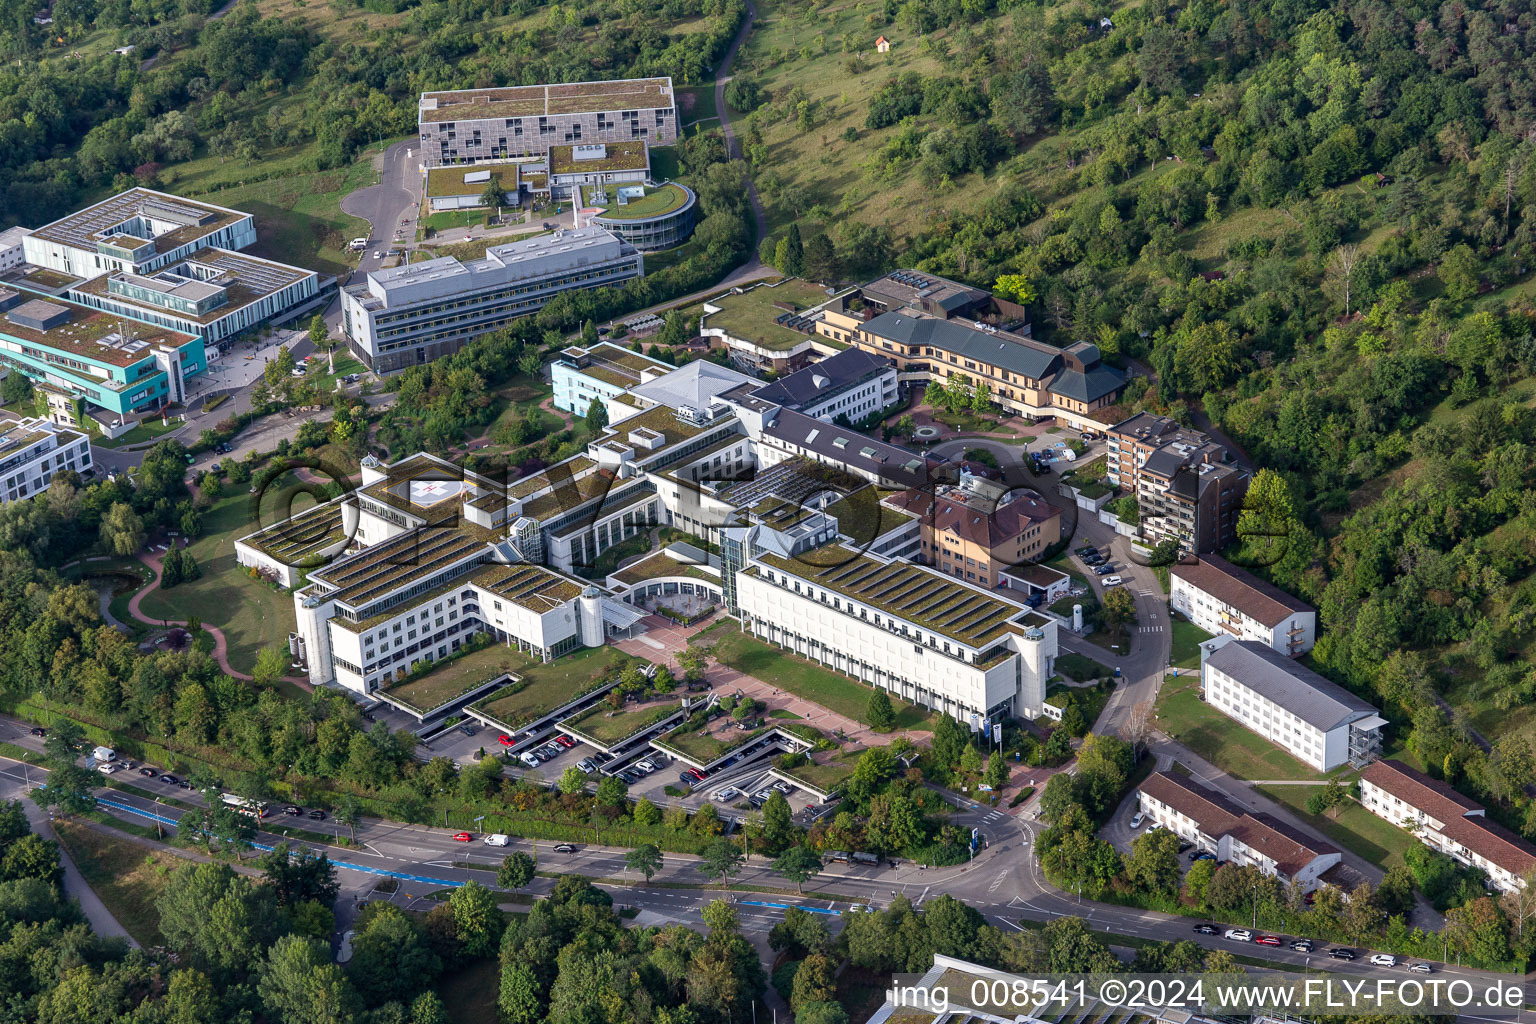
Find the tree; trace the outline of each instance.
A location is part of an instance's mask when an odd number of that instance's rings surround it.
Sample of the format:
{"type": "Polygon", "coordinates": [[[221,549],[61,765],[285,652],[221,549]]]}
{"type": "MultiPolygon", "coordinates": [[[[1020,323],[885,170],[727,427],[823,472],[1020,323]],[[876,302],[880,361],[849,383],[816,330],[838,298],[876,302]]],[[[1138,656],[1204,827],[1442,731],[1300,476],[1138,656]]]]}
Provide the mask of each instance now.
{"type": "Polygon", "coordinates": [[[1018,274],[1006,274],[998,277],[994,283],[993,292],[1003,298],[1021,305],[1026,305],[1034,301],[1037,297],[1032,284],[1026,275],[1018,274]]]}
{"type": "Polygon", "coordinates": [[[96,781],[90,771],[71,762],[53,766],[46,787],[41,790],[43,800],[48,808],[56,808],[60,816],[67,817],[86,814],[95,808],[96,801],[91,791],[96,781]]]}
{"type": "Polygon", "coordinates": [[[279,906],[285,907],[308,901],[318,902],[327,907],[333,905],[339,892],[335,868],[324,852],[316,853],[304,847],[293,852],[286,843],[281,843],[260,860],[266,881],[274,888],[279,906]]]}
{"type": "Polygon", "coordinates": [[[1099,613],[1101,622],[1112,629],[1135,621],[1136,611],[1134,599],[1126,587],[1113,587],[1106,590],[1102,596],[1099,613]]]}
{"type": "Polygon", "coordinates": [[[896,717],[888,692],[877,687],[871,693],[866,706],[866,720],[874,731],[883,733],[891,731],[895,727],[896,717]]]}
{"type": "Polygon", "coordinates": [[[479,197],[479,202],[482,207],[500,207],[506,204],[506,194],[498,178],[492,177],[479,197]]]}
{"type": "Polygon", "coordinates": [[[338,823],[348,828],[351,841],[356,844],[355,830],[361,819],[361,804],[354,795],[345,794],[333,813],[333,817],[338,823]]]}
{"type": "Polygon", "coordinates": [[[77,722],[67,718],[56,718],[50,729],[44,743],[44,751],[51,768],[56,769],[65,765],[73,764],[85,740],[84,730],[77,722]]]}
{"type": "Polygon", "coordinates": [[[622,807],[627,800],[625,783],[615,776],[606,776],[599,782],[595,792],[594,800],[598,806],[607,807],[622,807]]]}
{"type": "Polygon", "coordinates": [[[167,945],[182,955],[183,961],[209,973],[218,984],[246,971],[261,961],[261,951],[273,941],[280,920],[275,893],[270,886],[256,885],[224,863],[210,862],[184,866],[172,875],[155,904],[167,945]]]}
{"type": "Polygon", "coordinates": [[[253,679],[258,685],[268,687],[275,686],[284,676],[288,667],[288,657],[286,652],[281,646],[273,645],[260,649],[253,670],[253,679]]]}
{"type": "Polygon", "coordinates": [[[776,268],[787,277],[800,277],[805,273],[804,252],[801,235],[797,222],[791,224],[785,237],[779,244],[776,256],[776,268]]]}
{"type": "Polygon", "coordinates": [[[504,857],[498,870],[497,879],[498,886],[508,889],[520,889],[531,883],[536,874],[536,861],[534,857],[522,851],[516,851],[504,857]]]}
{"type": "Polygon", "coordinates": [[[558,781],[558,787],[561,793],[569,795],[584,791],[587,779],[586,774],[574,765],[570,765],[562,773],[558,781]]]}
{"type": "Polygon", "coordinates": [[[609,422],[607,411],[601,399],[594,397],[589,405],[585,419],[588,430],[595,435],[604,432],[609,422]]]}
{"type": "Polygon", "coordinates": [[[37,879],[52,885],[61,884],[63,875],[58,844],[44,839],[35,833],[30,833],[0,847],[0,881],[11,881],[21,879],[37,879]]]}
{"type": "Polygon", "coordinates": [[[396,906],[387,903],[371,905],[359,921],[353,939],[353,956],[346,969],[355,984],[374,1003],[408,1000],[432,984],[442,971],[442,962],[418,924],[396,906]]]}
{"type": "Polygon", "coordinates": [[[314,347],[318,350],[323,350],[329,340],[329,332],[322,314],[316,313],[310,320],[308,330],[309,339],[314,347]]]}
{"type": "Polygon", "coordinates": [[[824,951],[831,943],[830,933],[819,917],[799,907],[791,906],[785,910],[781,921],[773,926],[768,940],[770,948],[779,952],[784,952],[792,958],[798,958],[810,953],[824,951]]]}
{"type": "Polygon", "coordinates": [[[818,231],[811,234],[804,243],[804,274],[809,279],[824,283],[836,280],[839,276],[839,263],[834,244],[825,232],[818,231]]]}
{"type": "Polygon", "coordinates": [[[1125,872],[1128,880],[1145,892],[1155,894],[1172,894],[1178,891],[1181,875],[1178,851],[1180,838],[1168,829],[1159,829],[1140,835],[1134,840],[1131,853],[1125,860],[1125,872]]]}
{"type": "Polygon", "coordinates": [[[1351,292],[1353,277],[1361,255],[1358,246],[1346,244],[1336,247],[1328,259],[1326,270],[1326,281],[1330,289],[1342,295],[1346,318],[1351,314],[1351,292]]]}
{"type": "Polygon", "coordinates": [[[697,869],[708,877],[717,879],[719,884],[724,886],[732,876],[741,869],[743,858],[741,853],[733,842],[722,837],[713,840],[705,846],[701,852],[697,869]]]}
{"type": "Polygon", "coordinates": [[[792,811],[787,800],[780,791],[775,790],[764,804],[762,810],[762,832],[764,847],[770,852],[777,852],[784,849],[794,841],[797,831],[792,819],[792,811]]]}
{"type": "Polygon", "coordinates": [[[493,892],[476,882],[471,881],[451,892],[449,905],[456,927],[458,940],[465,954],[476,958],[490,955],[496,948],[500,940],[504,921],[493,892]]]}
{"type": "Polygon", "coordinates": [[[357,1018],[362,1008],[358,995],[341,968],[329,962],[329,951],[321,942],[309,937],[290,935],[278,939],[260,960],[257,993],[271,1017],[286,1024],[347,1024],[357,1018]]]}
{"type": "Polygon", "coordinates": [[[802,1002],[794,1017],[794,1024],[849,1024],[848,1012],[841,1004],[832,1001],[802,1002]]]}
{"type": "Polygon", "coordinates": [[[971,395],[971,410],[979,414],[991,412],[992,404],[990,393],[990,387],[984,382],[979,381],[975,386],[971,395]]]}
{"type": "Polygon", "coordinates": [[[142,520],[127,503],[115,502],[102,518],[99,529],[101,540],[113,554],[124,557],[133,555],[145,544],[146,535],[142,520]]]}
{"type": "Polygon", "coordinates": [[[662,851],[655,844],[646,844],[630,850],[625,857],[625,864],[626,870],[634,870],[642,874],[647,885],[663,864],[662,851]]]}
{"type": "Polygon", "coordinates": [[[503,963],[500,979],[497,1004],[503,1024],[533,1024],[542,1019],[542,1001],[540,997],[540,985],[532,965],[523,960],[509,960],[503,963]]]}
{"type": "Polygon", "coordinates": [[[770,864],[772,871],[796,885],[797,891],[803,893],[803,883],[815,876],[823,867],[822,861],[814,852],[803,846],[790,847],[770,864]]]}
{"type": "Polygon", "coordinates": [[[804,958],[796,972],[789,1001],[792,1010],[798,1011],[801,1006],[811,1003],[834,1001],[836,984],[835,969],[836,963],[824,953],[814,953],[804,958]]]}
{"type": "Polygon", "coordinates": [[[7,405],[22,405],[30,403],[34,397],[34,390],[30,378],[20,372],[10,372],[0,383],[0,401],[7,405]]]}

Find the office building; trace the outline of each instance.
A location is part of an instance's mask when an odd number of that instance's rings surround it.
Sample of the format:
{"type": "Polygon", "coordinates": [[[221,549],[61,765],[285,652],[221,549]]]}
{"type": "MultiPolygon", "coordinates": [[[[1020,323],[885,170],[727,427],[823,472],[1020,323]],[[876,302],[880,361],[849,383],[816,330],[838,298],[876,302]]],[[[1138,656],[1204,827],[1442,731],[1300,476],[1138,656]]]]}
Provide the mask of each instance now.
{"type": "Polygon", "coordinates": [[[0,232],[0,273],[11,270],[22,265],[25,261],[24,239],[31,232],[24,227],[14,226],[0,232]]]}
{"type": "Polygon", "coordinates": [[[594,400],[601,401],[607,410],[620,395],[639,385],[673,372],[676,368],[669,364],[609,342],[602,342],[589,348],[575,347],[564,349],[550,365],[554,408],[585,416],[594,400]]]}
{"type": "Polygon", "coordinates": [[[48,489],[55,473],[71,470],[83,474],[91,473],[93,466],[89,442],[86,434],[63,428],[40,417],[7,422],[0,433],[0,502],[14,502],[43,493],[48,489]]]}
{"type": "Polygon", "coordinates": [[[890,312],[905,309],[943,319],[980,316],[993,304],[994,299],[987,291],[930,274],[909,270],[896,270],[861,286],[859,292],[864,302],[877,312],[890,312]]]}
{"type": "Polygon", "coordinates": [[[1143,411],[1108,428],[1106,474],[1108,481],[1137,498],[1141,536],[1152,546],[1166,539],[1177,539],[1181,554],[1203,554],[1225,548],[1237,539],[1237,526],[1250,477],[1248,471],[1231,464],[1228,449],[1201,431],[1183,427],[1171,419],[1143,411]]]}
{"type": "Polygon", "coordinates": [[[483,89],[425,92],[420,96],[418,121],[423,161],[427,166],[481,163],[544,155],[552,146],[640,141],[665,146],[678,140],[678,123],[671,78],[653,78],[483,89]]]}
{"type": "Polygon", "coordinates": [[[425,191],[429,208],[433,213],[462,209],[471,209],[489,206],[482,200],[493,183],[501,194],[501,206],[519,206],[521,199],[520,165],[511,163],[479,167],[471,166],[435,167],[427,171],[425,191]]]}
{"type": "Polygon", "coordinates": [[[554,199],[571,199],[577,196],[577,190],[585,188],[617,191],[619,186],[643,183],[650,178],[649,148],[644,141],[551,145],[543,164],[531,164],[529,170],[542,170],[546,173],[549,191],[554,199]]]}
{"type": "Polygon", "coordinates": [[[643,255],[606,230],[586,227],[489,247],[484,258],[463,262],[448,256],[365,273],[362,280],[342,289],[343,327],[353,353],[376,373],[393,373],[452,353],[472,338],[539,310],[552,296],[571,289],[615,286],[644,275],[643,255]]]}
{"type": "Polygon", "coordinates": [[[1326,842],[1309,837],[1268,814],[1248,812],[1217,791],[1198,783],[1193,778],[1171,772],[1156,772],[1137,789],[1140,812],[1184,840],[1230,864],[1254,867],[1288,885],[1297,884],[1307,892],[1317,887],[1323,875],[1341,862],[1341,852],[1326,842]]]}
{"type": "Polygon", "coordinates": [[[1008,490],[999,495],[973,483],[965,484],[939,483],[931,487],[910,489],[887,496],[884,503],[918,517],[921,523],[921,561],[951,576],[972,582],[986,590],[1000,586],[1003,573],[1017,572],[1061,539],[1061,513],[1036,492],[1023,489],[1008,490]]]}
{"type": "Polygon", "coordinates": [[[1316,640],[1316,611],[1304,602],[1218,556],[1205,555],[1197,559],[1186,560],[1170,566],[1169,606],[1205,632],[1263,643],[1282,654],[1294,657],[1311,650],[1316,640]]]}
{"type": "Polygon", "coordinates": [[[90,414],[109,427],[122,424],[129,415],[185,401],[186,379],[207,369],[204,345],[198,337],[56,298],[37,298],[15,290],[0,287],[0,365],[28,376],[42,389],[63,396],[51,419],[90,414]]]}
{"type": "Polygon", "coordinates": [[[1413,834],[1427,846],[1465,865],[1483,870],[1493,885],[1506,892],[1525,887],[1532,872],[1536,870],[1536,846],[1487,819],[1485,808],[1446,784],[1395,760],[1381,760],[1368,765],[1359,778],[1360,799],[1364,808],[1413,834]]]}
{"type": "Polygon", "coordinates": [[[628,184],[610,188],[605,186],[580,186],[581,214],[586,223],[609,230],[626,242],[642,250],[666,249],[680,245],[690,237],[694,229],[697,212],[697,197],[691,188],[675,182],[666,182],[659,184],[628,184]]]}
{"type": "Polygon", "coordinates": [[[858,349],[847,349],[789,374],[754,391],[754,396],[814,418],[856,423],[897,403],[899,396],[896,367],[889,360],[858,349]]]}
{"type": "Polygon", "coordinates": [[[1379,754],[1385,721],[1374,706],[1262,642],[1219,637],[1202,645],[1202,689],[1205,702],[1322,773],[1346,763],[1364,765],[1379,754]]]}
{"type": "Polygon", "coordinates": [[[134,188],[31,231],[23,240],[24,262],[85,280],[115,271],[146,275],[189,258],[203,248],[242,249],[257,241],[253,215],[143,188],[134,188]]]}

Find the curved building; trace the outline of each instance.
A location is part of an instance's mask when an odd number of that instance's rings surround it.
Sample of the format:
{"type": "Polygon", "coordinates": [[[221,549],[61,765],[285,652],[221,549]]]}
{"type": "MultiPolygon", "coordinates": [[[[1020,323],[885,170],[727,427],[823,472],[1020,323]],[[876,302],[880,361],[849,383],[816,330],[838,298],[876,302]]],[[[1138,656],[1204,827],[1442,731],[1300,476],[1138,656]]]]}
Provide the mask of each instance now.
{"type": "Polygon", "coordinates": [[[584,189],[583,198],[601,209],[590,216],[588,223],[612,232],[625,242],[641,250],[667,249],[682,244],[691,236],[695,223],[697,201],[693,190],[676,182],[668,182],[658,186],[622,186],[606,194],[614,200],[604,204],[593,189],[584,189]]]}

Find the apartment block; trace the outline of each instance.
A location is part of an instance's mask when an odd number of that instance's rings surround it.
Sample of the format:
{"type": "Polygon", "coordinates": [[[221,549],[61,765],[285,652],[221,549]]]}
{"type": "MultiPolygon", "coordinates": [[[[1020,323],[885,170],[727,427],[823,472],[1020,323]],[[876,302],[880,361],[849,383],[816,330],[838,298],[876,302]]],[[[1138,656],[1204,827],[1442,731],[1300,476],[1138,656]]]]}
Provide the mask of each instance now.
{"type": "Polygon", "coordinates": [[[992,491],[973,486],[940,483],[935,486],[898,492],[885,498],[885,504],[918,517],[921,524],[921,561],[948,575],[975,583],[986,590],[998,587],[1005,573],[1018,571],[1061,539],[1061,513],[1038,493],[1024,489],[1011,489],[998,496],[992,491]]]}
{"type": "Polygon", "coordinates": [[[609,342],[601,342],[589,348],[575,347],[564,349],[550,365],[554,408],[584,416],[594,400],[601,401],[606,409],[620,396],[634,387],[673,372],[675,366],[609,342]]]}
{"type": "Polygon", "coordinates": [[[420,96],[418,123],[423,161],[429,167],[502,161],[545,154],[552,146],[640,141],[660,146],[675,142],[679,131],[671,78],[659,78],[430,92],[420,96]]]}
{"type": "Polygon", "coordinates": [[[793,410],[814,418],[832,420],[841,417],[852,424],[897,403],[899,393],[895,366],[886,358],[856,349],[846,349],[765,385],[754,393],[755,397],[793,410]]]}
{"type": "Polygon", "coordinates": [[[1240,866],[1251,865],[1286,884],[1300,885],[1306,892],[1316,888],[1326,872],[1341,862],[1341,851],[1325,842],[1310,837],[1268,814],[1248,812],[1217,791],[1198,783],[1192,778],[1171,772],[1156,772],[1138,787],[1139,809],[1152,820],[1187,841],[1225,861],[1240,866]]]}
{"type": "Polygon", "coordinates": [[[1480,868],[1498,889],[1506,892],[1525,887],[1536,866],[1536,846],[1486,818],[1486,808],[1446,784],[1395,760],[1379,760],[1366,767],[1359,780],[1361,802],[1366,809],[1411,833],[1426,845],[1466,866],[1480,868]]]}
{"type": "Polygon", "coordinates": [[[537,312],[551,297],[567,290],[615,286],[644,275],[643,254],[603,229],[586,227],[489,247],[484,258],[463,262],[449,256],[366,273],[362,280],[342,289],[343,326],[353,353],[377,373],[393,373],[452,353],[476,336],[502,327],[516,318],[537,312]]]}
{"type": "Polygon", "coordinates": [[[1196,559],[1187,559],[1171,566],[1169,605],[1205,632],[1263,643],[1282,654],[1294,657],[1311,650],[1316,640],[1316,611],[1304,602],[1218,556],[1208,554],[1196,559]]]}
{"type": "Polygon", "coordinates": [[[1141,536],[1152,546],[1169,538],[1179,541],[1180,554],[1204,554],[1230,545],[1237,538],[1237,525],[1250,477],[1247,471],[1229,463],[1230,452],[1201,431],[1182,427],[1169,418],[1142,412],[1110,427],[1107,432],[1107,479],[1138,500],[1141,536]]]}
{"type": "Polygon", "coordinates": [[[83,474],[89,473],[93,468],[89,441],[85,434],[65,429],[42,418],[27,418],[5,424],[0,436],[0,500],[7,503],[25,499],[48,491],[54,473],[71,470],[83,474]]]}
{"type": "Polygon", "coordinates": [[[1380,753],[1382,728],[1387,724],[1374,706],[1262,642],[1221,638],[1202,644],[1202,692],[1207,703],[1318,771],[1327,771],[1346,763],[1364,765],[1380,753]]]}

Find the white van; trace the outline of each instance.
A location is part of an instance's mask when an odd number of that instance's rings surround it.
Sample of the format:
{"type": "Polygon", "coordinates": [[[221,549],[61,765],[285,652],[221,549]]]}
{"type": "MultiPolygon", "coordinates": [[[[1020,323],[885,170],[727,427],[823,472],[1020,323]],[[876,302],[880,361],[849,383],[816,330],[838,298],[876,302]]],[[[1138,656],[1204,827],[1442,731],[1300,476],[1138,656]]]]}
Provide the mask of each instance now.
{"type": "Polygon", "coordinates": [[[93,752],[93,758],[99,762],[110,762],[116,759],[116,753],[114,749],[106,746],[96,746],[93,752]]]}
{"type": "Polygon", "coordinates": [[[353,251],[361,251],[367,247],[369,240],[365,237],[360,237],[352,239],[348,247],[353,251]]]}
{"type": "Polygon", "coordinates": [[[508,845],[509,841],[509,836],[502,834],[488,834],[483,837],[483,841],[485,845],[499,847],[504,847],[508,845]]]}

